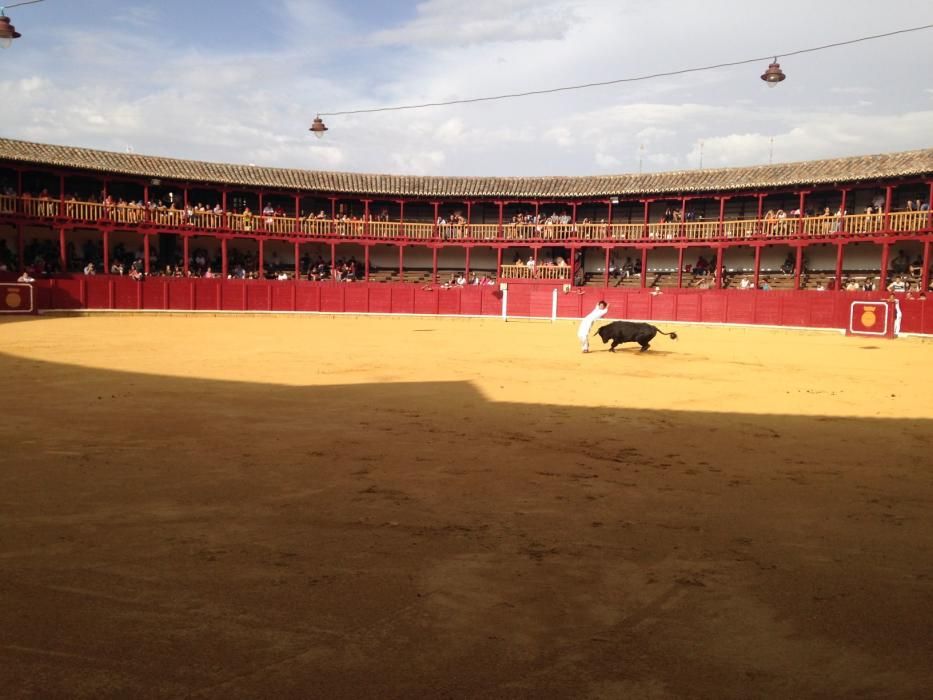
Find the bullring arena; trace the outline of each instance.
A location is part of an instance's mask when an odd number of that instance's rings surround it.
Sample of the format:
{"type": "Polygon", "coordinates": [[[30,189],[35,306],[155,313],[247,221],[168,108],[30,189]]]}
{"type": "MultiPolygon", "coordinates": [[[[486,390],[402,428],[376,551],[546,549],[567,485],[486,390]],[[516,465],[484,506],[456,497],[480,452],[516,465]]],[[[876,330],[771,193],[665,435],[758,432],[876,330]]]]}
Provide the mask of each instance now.
{"type": "Polygon", "coordinates": [[[0,360],[6,398],[0,459],[0,686],[8,697],[633,698],[924,697],[933,685],[933,462],[929,303],[931,151],[716,172],[695,183],[681,173],[565,185],[588,188],[543,195],[535,179],[476,183],[480,194],[451,190],[433,202],[419,188],[462,185],[425,177],[400,193],[372,175],[363,199],[322,174],[260,169],[234,183],[235,168],[0,140],[0,173],[10,185],[0,199],[6,311],[0,319],[0,360]],[[611,318],[647,319],[681,338],[656,337],[650,351],[580,352],[576,321],[605,297],[611,318]],[[295,212],[246,219],[270,200],[295,212]],[[461,285],[447,277],[477,271],[492,284],[461,285]],[[550,224],[528,216],[531,196],[535,211],[568,211],[550,224]],[[777,223],[762,212],[801,210],[777,223]],[[689,206],[696,217],[657,221],[689,206]],[[187,212],[196,199],[220,213],[187,212]],[[389,223],[370,217],[375,208],[391,210],[389,223]],[[685,265],[700,256],[712,269],[685,265]]]}

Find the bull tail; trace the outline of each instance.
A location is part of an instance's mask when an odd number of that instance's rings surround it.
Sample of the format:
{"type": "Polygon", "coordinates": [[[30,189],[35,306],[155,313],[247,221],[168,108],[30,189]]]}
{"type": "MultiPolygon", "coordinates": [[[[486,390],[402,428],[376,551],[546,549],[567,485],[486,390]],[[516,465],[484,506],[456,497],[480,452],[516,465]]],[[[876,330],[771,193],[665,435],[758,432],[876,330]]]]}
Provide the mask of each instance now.
{"type": "Polygon", "coordinates": [[[662,331],[656,327],[654,328],[660,333],[664,335],[668,336],[673,340],[677,340],[678,337],[676,332],[664,333],[666,332],[662,331]]]}

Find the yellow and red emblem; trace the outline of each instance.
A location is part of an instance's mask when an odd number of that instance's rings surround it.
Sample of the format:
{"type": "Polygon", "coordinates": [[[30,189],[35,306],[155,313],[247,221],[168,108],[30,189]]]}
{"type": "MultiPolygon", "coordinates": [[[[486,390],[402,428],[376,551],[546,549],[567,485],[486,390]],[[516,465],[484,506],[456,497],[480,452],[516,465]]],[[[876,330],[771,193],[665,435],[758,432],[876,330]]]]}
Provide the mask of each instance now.
{"type": "Polygon", "coordinates": [[[860,320],[862,325],[866,328],[873,328],[877,322],[876,310],[876,306],[863,306],[862,314],[860,320]]]}

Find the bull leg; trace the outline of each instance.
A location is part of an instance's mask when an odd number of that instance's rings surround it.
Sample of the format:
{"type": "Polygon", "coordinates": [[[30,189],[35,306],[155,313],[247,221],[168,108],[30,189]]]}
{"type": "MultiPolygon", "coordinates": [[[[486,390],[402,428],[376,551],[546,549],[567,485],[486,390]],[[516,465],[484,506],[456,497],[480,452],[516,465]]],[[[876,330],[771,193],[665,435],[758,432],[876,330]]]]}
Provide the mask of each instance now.
{"type": "Polygon", "coordinates": [[[610,352],[615,352],[615,348],[619,345],[619,341],[617,339],[613,339],[612,343],[609,349],[610,352]]]}
{"type": "Polygon", "coordinates": [[[640,344],[641,348],[640,352],[646,352],[650,347],[650,341],[653,336],[643,334],[636,337],[636,341],[640,344]]]}

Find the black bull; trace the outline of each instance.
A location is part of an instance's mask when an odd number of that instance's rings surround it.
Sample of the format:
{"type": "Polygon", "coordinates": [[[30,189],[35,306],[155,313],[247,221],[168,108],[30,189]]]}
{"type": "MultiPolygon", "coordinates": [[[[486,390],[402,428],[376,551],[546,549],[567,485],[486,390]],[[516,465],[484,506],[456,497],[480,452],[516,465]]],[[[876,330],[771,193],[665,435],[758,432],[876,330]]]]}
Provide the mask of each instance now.
{"type": "Polygon", "coordinates": [[[641,347],[641,353],[649,349],[651,340],[659,333],[669,336],[672,340],[677,340],[676,332],[666,333],[651,324],[621,321],[615,321],[599,328],[594,334],[600,336],[604,344],[611,340],[610,352],[614,352],[617,345],[627,342],[637,342],[641,347]]]}

